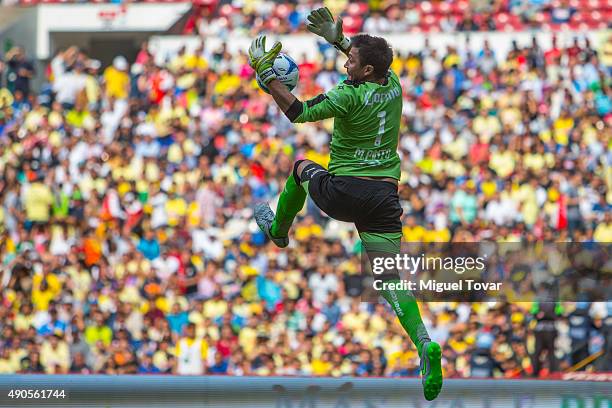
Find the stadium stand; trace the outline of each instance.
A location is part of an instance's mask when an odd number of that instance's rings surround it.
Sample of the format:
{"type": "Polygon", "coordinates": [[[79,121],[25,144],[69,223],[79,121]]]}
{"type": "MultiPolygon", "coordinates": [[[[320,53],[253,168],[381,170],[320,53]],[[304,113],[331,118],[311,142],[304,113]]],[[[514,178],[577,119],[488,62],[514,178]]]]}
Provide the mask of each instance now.
{"type": "MultiPolygon", "coordinates": [[[[360,303],[354,291],[359,282],[359,241],[351,228],[329,220],[309,204],[292,233],[295,245],[282,252],[267,244],[252,222],[251,203],[276,197],[295,159],[306,158],[327,162],[330,122],[293,127],[257,88],[244,54],[202,47],[191,53],[183,49],[164,64],[158,65],[145,45],[133,62],[119,55],[105,68],[76,47],[58,51],[47,67],[45,85],[35,92],[30,87],[35,68],[21,48],[13,48],[0,61],[0,253],[1,257],[0,373],[207,373],[245,375],[418,376],[418,355],[385,305],[360,303]],[[181,359],[196,337],[202,365],[185,365],[181,359]]],[[[405,113],[400,148],[402,157],[405,241],[466,242],[495,237],[498,242],[532,239],[608,243],[612,240],[610,127],[612,123],[612,42],[597,51],[586,41],[543,49],[535,42],[497,59],[489,45],[474,54],[451,48],[441,55],[425,47],[420,54],[397,55],[392,67],[403,81],[405,113]]],[[[442,344],[446,377],[528,377],[566,371],[590,355],[602,355],[584,369],[610,371],[611,302],[540,304],[532,300],[518,303],[422,303],[422,312],[433,338],[442,344]]],[[[343,77],[335,60],[300,60],[299,95],[312,97],[343,77]]],[[[420,29],[436,26],[440,15],[462,11],[466,3],[418,3],[420,29]]],[[[527,24],[514,9],[523,5],[501,4],[491,11],[492,21],[513,26],[527,24]]],[[[356,3],[348,8],[357,21],[365,7],[356,3]]],[[[377,13],[371,13],[362,24],[376,25],[377,13]]],[[[552,15],[551,27],[563,20],[564,16],[552,15]]],[[[461,21],[468,28],[486,23],[461,21]]],[[[546,2],[533,14],[547,13],[546,2]]],[[[285,5],[283,16],[295,12],[285,5]]]]}
{"type": "MultiPolygon", "coordinates": [[[[390,1],[350,2],[342,0],[324,2],[333,12],[344,12],[347,33],[356,33],[361,31],[374,32],[371,28],[381,27],[381,32],[439,32],[466,31],[522,31],[528,29],[539,29],[556,31],[572,29],[576,30],[603,29],[609,27],[612,10],[612,2],[608,0],[532,0],[528,1],[508,0],[484,1],[478,0],[422,1],[390,1]]],[[[304,19],[309,10],[317,3],[313,1],[286,4],[273,1],[259,1],[220,3],[216,0],[194,1],[193,11],[184,33],[209,32],[208,26],[228,28],[254,32],[270,32],[282,34],[304,31],[304,19]]],[[[15,2],[6,0],[5,4],[15,4],[23,6],[47,4],[84,3],[76,0],[19,0],[15,2]]],[[[95,0],[90,3],[130,4],[134,1],[95,0]]],[[[142,0],[149,3],[165,3],[160,0],[142,0]]],[[[170,0],[166,2],[185,2],[181,0],[170,0]]]]}

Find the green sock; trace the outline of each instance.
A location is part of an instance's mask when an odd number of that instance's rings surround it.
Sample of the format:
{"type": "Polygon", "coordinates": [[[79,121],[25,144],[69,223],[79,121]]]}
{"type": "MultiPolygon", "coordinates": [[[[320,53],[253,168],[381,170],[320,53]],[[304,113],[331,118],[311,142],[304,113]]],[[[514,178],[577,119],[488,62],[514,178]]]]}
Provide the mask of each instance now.
{"type": "MultiPolygon", "coordinates": [[[[422,321],[416,300],[412,294],[406,290],[382,290],[381,294],[392,307],[405,331],[406,331],[417,348],[420,357],[422,348],[425,342],[430,340],[427,330],[422,321]]],[[[399,281],[399,279],[392,279],[387,282],[399,281]]]]}
{"type": "Polygon", "coordinates": [[[278,202],[274,220],[270,230],[271,235],[274,237],[286,237],[297,213],[303,208],[307,195],[305,188],[302,186],[298,185],[293,175],[290,175],[281,194],[278,202]]]}
{"type": "MultiPolygon", "coordinates": [[[[411,292],[406,290],[382,290],[381,294],[390,305],[396,314],[402,326],[416,346],[420,357],[423,344],[430,339],[427,330],[422,321],[417,302],[411,292]]],[[[367,233],[361,232],[360,236],[363,242],[364,247],[368,253],[383,253],[395,255],[400,252],[400,246],[402,233],[367,233]]],[[[397,282],[400,278],[395,278],[387,281],[390,282],[397,282]]]]}

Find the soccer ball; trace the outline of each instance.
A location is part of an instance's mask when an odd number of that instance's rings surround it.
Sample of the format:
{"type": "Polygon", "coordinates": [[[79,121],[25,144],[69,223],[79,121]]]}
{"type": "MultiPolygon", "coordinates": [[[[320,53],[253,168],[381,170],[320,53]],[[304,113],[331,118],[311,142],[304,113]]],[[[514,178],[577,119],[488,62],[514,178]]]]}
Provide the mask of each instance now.
{"type": "MultiPolygon", "coordinates": [[[[299,70],[296,62],[289,56],[283,53],[279,53],[275,60],[272,68],[276,75],[278,80],[286,86],[291,92],[297,84],[299,77],[299,70]]],[[[269,89],[260,80],[259,76],[256,75],[256,79],[259,86],[263,91],[269,94],[269,89]]]]}

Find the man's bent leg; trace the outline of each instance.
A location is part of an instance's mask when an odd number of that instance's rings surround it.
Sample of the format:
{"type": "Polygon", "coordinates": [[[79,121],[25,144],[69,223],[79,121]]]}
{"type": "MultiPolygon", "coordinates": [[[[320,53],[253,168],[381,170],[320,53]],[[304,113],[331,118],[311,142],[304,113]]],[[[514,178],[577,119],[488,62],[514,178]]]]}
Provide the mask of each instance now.
{"type": "Polygon", "coordinates": [[[276,214],[270,230],[271,235],[275,237],[286,237],[293,222],[295,217],[304,206],[307,195],[307,190],[300,184],[300,175],[301,171],[309,161],[303,160],[295,162],[292,174],[287,180],[284,188],[281,194],[277,205],[276,214]]]}
{"type": "Polygon", "coordinates": [[[282,248],[287,246],[289,242],[288,237],[289,230],[297,213],[303,208],[307,194],[307,184],[300,183],[300,176],[303,169],[308,165],[314,163],[308,160],[300,160],[295,163],[292,174],[288,178],[278,201],[276,215],[272,211],[267,203],[260,203],[255,208],[255,218],[258,225],[267,236],[271,240],[278,246],[282,248]]]}
{"type": "MultiPolygon", "coordinates": [[[[440,392],[442,385],[441,358],[441,350],[439,345],[431,340],[422,320],[416,299],[410,291],[404,290],[392,290],[387,289],[380,291],[382,295],[392,307],[404,329],[408,334],[415,345],[421,358],[421,373],[423,377],[424,394],[427,400],[434,400],[440,392]]],[[[370,256],[393,256],[399,253],[402,233],[385,233],[359,232],[364,248],[373,262],[370,256]]],[[[400,277],[396,269],[385,282],[400,282],[400,277]]]]}

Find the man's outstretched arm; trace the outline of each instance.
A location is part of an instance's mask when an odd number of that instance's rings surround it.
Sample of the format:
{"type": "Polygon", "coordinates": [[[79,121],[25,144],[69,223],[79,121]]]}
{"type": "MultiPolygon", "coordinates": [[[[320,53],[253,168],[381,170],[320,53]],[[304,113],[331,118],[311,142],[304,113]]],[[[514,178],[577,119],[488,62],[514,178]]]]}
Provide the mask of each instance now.
{"type": "Polygon", "coordinates": [[[327,7],[323,7],[312,11],[307,17],[307,29],[313,33],[322,37],[329,43],[342,52],[348,57],[351,46],[350,39],[343,34],[343,23],[340,16],[334,21],[333,16],[327,7]]]}

